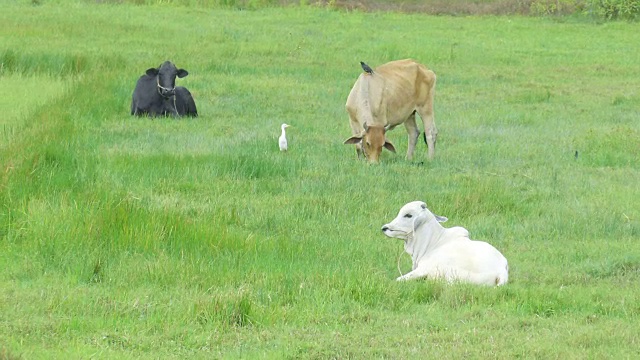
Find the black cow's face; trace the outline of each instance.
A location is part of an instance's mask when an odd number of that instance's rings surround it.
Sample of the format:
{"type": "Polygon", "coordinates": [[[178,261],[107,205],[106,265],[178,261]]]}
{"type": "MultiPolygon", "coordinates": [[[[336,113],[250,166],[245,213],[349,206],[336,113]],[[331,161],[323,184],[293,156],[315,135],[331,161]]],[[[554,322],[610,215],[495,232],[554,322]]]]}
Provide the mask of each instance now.
{"type": "Polygon", "coordinates": [[[165,61],[159,68],[152,68],[147,70],[146,74],[150,76],[157,76],[157,85],[159,93],[164,97],[167,98],[175,95],[175,82],[176,76],[182,78],[188,75],[187,71],[183,69],[178,69],[174,64],[169,61],[165,61]]]}

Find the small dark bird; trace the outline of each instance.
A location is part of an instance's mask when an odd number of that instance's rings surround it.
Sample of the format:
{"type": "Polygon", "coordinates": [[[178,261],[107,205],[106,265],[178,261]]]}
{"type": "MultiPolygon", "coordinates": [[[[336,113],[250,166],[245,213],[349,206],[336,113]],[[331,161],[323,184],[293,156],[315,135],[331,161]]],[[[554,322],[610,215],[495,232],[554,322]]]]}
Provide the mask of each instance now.
{"type": "Polygon", "coordinates": [[[576,150],[574,155],[575,159],[578,159],[578,151],[576,150]]]}
{"type": "Polygon", "coordinates": [[[361,61],[360,62],[361,66],[364,71],[369,74],[373,74],[373,70],[365,63],[361,61]]]}

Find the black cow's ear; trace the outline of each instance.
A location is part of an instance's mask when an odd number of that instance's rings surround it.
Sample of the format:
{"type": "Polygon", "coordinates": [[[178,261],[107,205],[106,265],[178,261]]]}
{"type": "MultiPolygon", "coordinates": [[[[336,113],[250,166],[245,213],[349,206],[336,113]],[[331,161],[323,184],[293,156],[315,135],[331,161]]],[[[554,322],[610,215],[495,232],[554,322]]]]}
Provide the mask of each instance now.
{"type": "Polygon", "coordinates": [[[159,71],[157,68],[151,68],[146,70],[146,74],[150,76],[154,76],[158,75],[159,71]]]}
{"type": "Polygon", "coordinates": [[[177,72],[177,76],[180,78],[186,77],[188,75],[188,71],[187,71],[183,69],[178,69],[177,72]]]}

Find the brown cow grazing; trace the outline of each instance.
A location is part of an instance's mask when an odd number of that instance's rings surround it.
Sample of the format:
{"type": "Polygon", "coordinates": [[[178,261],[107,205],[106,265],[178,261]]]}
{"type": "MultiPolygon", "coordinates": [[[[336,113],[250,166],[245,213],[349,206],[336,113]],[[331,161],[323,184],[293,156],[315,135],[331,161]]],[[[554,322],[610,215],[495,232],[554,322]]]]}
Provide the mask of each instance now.
{"type": "Polygon", "coordinates": [[[395,148],[386,138],[385,133],[403,122],[408,133],[408,141],[407,160],[412,159],[418,137],[420,133],[415,118],[416,111],[422,120],[424,128],[429,160],[434,158],[437,133],[435,124],[433,107],[436,79],[435,73],[416,61],[409,59],[389,62],[378,67],[371,73],[362,73],[359,77],[351,90],[346,103],[346,109],[348,113],[353,136],[343,143],[348,144],[355,144],[358,156],[362,154],[372,163],[378,162],[383,147],[395,153],[395,148]]]}

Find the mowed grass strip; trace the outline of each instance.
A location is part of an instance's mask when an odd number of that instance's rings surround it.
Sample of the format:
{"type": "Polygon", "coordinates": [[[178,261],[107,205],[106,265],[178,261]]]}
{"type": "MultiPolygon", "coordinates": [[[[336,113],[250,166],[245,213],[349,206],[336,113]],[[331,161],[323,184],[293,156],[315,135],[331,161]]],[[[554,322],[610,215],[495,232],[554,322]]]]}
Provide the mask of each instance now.
{"type": "MultiPolygon", "coordinates": [[[[639,296],[634,289],[640,274],[638,179],[638,99],[635,37],[639,24],[568,21],[513,17],[458,18],[378,13],[349,13],[313,8],[287,8],[238,11],[191,7],[112,5],[60,2],[38,6],[11,4],[2,19],[0,55],[6,67],[0,78],[22,95],[2,107],[24,108],[3,121],[18,125],[3,147],[2,202],[0,274],[1,353],[29,358],[112,357],[317,358],[502,357],[637,357],[639,296]],[[410,56],[428,65],[437,73],[436,122],[440,131],[436,159],[429,163],[422,143],[413,162],[405,161],[406,135],[401,127],[387,134],[400,153],[384,153],[379,167],[356,160],[354,149],[341,144],[350,134],[344,103],[363,60],[372,65],[410,56]],[[424,281],[398,285],[396,264],[402,243],[384,237],[379,230],[405,202],[424,199],[435,213],[449,217],[448,226],[466,226],[474,238],[489,241],[505,254],[511,266],[510,284],[497,290],[424,281]],[[150,119],[129,117],[130,95],[136,80],[145,70],[169,59],[191,73],[177,82],[192,90],[201,116],[196,119],[150,119]],[[290,152],[277,151],[280,123],[289,123],[290,152]]],[[[402,272],[411,269],[406,255],[399,260],[402,272]]]]}

